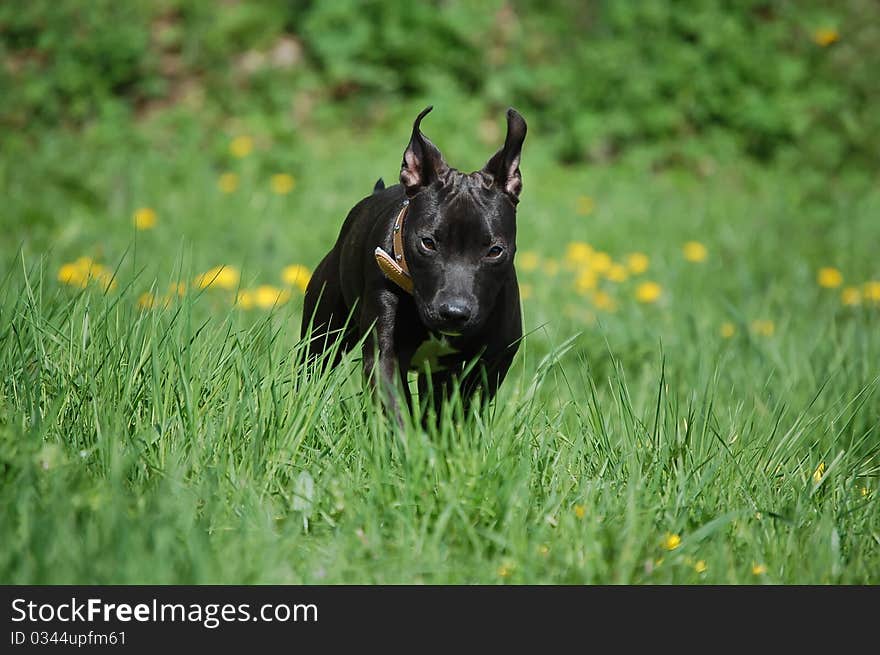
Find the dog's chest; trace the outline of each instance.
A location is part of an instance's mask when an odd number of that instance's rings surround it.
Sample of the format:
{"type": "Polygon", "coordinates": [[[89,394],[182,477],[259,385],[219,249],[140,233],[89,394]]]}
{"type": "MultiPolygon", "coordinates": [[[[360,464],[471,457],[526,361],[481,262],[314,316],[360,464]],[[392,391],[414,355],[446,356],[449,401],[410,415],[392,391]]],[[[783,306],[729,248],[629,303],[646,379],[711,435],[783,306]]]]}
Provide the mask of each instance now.
{"type": "Polygon", "coordinates": [[[426,369],[433,372],[445,370],[449,363],[447,359],[451,356],[459,354],[460,350],[456,348],[446,336],[430,334],[429,338],[422,342],[417,349],[412,358],[410,365],[410,370],[415,370],[422,371],[426,369]]]}

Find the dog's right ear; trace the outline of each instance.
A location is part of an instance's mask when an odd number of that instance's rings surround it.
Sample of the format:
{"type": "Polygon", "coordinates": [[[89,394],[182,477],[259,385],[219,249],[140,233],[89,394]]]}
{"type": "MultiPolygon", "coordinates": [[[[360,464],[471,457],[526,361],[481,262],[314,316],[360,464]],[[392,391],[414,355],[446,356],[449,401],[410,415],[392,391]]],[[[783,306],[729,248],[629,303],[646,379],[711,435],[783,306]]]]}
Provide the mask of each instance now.
{"type": "Polygon", "coordinates": [[[406,189],[407,195],[412,196],[424,187],[446,174],[449,169],[440,152],[422,133],[420,129],[421,120],[432,110],[434,106],[428,106],[416,118],[413,127],[411,139],[404,153],[400,174],[400,181],[406,189]]]}

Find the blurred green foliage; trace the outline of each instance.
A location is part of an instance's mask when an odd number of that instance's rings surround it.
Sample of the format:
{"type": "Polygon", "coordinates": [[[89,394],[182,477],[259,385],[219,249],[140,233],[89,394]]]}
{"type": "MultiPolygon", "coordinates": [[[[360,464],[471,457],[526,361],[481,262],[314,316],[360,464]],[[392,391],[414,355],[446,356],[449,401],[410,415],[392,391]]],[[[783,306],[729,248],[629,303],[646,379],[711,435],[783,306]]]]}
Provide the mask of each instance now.
{"type": "Polygon", "coordinates": [[[875,72],[880,66],[880,5],[872,0],[776,2],[753,0],[670,0],[665,2],[494,0],[488,2],[376,0],[214,2],[207,0],[66,1],[34,0],[0,5],[0,125],[17,129],[84,123],[109,111],[140,112],[195,96],[225,112],[308,113],[309,106],[371,119],[382,105],[416,97],[439,103],[478,99],[492,113],[511,104],[527,113],[562,161],[605,160],[634,147],[660,147],[665,157],[710,150],[723,153],[743,152],[762,160],[779,159],[824,170],[876,165],[880,147],[880,85],[875,72]]]}
{"type": "Polygon", "coordinates": [[[113,98],[135,101],[149,95],[160,95],[163,91],[162,79],[155,64],[155,52],[151,49],[148,5],[141,3],[119,3],[112,0],[96,0],[92,2],[53,2],[49,0],[37,0],[33,2],[7,3],[0,5],[0,51],[3,61],[0,83],[6,89],[0,96],[0,113],[3,123],[21,127],[28,125],[41,126],[56,122],[78,122],[89,118],[102,104],[113,98]]]}

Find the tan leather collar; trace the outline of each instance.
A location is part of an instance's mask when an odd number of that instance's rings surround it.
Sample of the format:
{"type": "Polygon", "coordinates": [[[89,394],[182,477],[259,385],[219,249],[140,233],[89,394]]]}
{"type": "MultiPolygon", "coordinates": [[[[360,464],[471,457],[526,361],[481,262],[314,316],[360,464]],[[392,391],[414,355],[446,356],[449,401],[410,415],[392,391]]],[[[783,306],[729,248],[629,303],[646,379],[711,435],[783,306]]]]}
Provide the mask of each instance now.
{"type": "Polygon", "coordinates": [[[395,220],[393,227],[392,250],[393,256],[378,246],[373,253],[379,267],[385,276],[409,294],[413,293],[413,282],[409,272],[404,253],[403,242],[403,228],[410,200],[405,199],[402,208],[395,220]]]}

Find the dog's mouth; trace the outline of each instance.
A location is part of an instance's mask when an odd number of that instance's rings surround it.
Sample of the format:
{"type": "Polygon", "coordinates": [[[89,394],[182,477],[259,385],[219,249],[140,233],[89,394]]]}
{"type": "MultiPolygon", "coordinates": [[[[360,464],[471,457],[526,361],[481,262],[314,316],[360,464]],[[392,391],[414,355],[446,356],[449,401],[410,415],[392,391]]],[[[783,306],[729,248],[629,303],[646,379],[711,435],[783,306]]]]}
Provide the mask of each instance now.
{"type": "Polygon", "coordinates": [[[465,323],[452,323],[443,320],[438,317],[428,317],[423,322],[429,330],[437,334],[449,337],[459,337],[466,336],[474,331],[476,327],[472,320],[465,323]]]}
{"type": "Polygon", "coordinates": [[[476,331],[476,326],[471,324],[450,326],[445,322],[439,321],[426,321],[425,324],[428,329],[437,335],[449,338],[459,338],[468,336],[476,331]]]}

